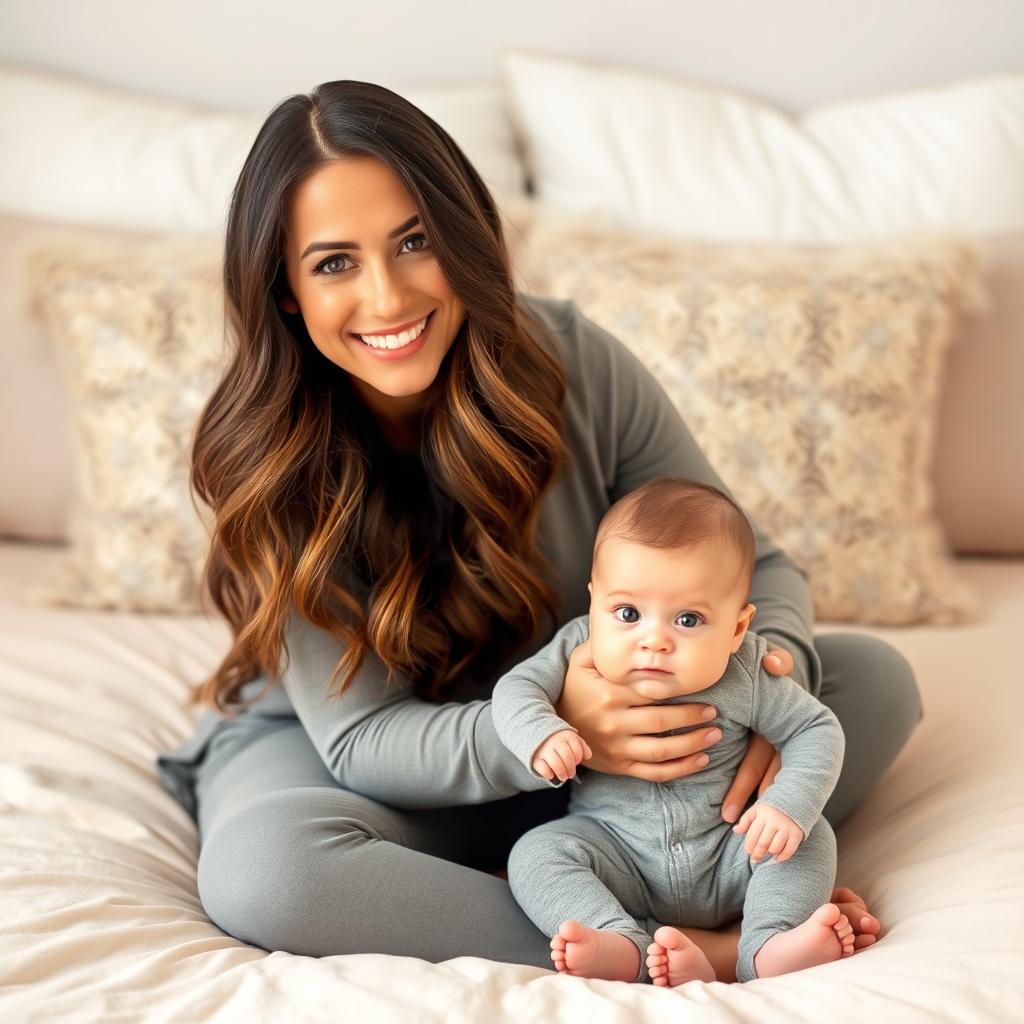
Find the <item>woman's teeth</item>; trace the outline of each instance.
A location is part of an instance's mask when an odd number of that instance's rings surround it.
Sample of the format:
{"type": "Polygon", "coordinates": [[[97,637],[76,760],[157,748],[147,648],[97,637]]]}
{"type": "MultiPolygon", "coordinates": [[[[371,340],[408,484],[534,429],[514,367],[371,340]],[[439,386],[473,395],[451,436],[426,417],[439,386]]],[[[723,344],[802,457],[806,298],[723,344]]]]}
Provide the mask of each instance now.
{"type": "Polygon", "coordinates": [[[380,349],[384,348],[393,349],[404,347],[417,338],[425,328],[429,315],[415,326],[397,335],[356,335],[362,341],[369,346],[380,349]]]}

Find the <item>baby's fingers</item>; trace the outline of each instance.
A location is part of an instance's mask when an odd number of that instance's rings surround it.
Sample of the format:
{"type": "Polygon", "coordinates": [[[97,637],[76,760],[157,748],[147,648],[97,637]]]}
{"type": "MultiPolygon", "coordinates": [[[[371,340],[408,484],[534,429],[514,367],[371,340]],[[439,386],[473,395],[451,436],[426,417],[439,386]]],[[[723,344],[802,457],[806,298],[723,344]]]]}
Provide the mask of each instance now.
{"type": "Polygon", "coordinates": [[[549,755],[556,774],[560,781],[565,781],[575,774],[575,762],[570,752],[563,748],[557,748],[549,755]]]}
{"type": "Polygon", "coordinates": [[[787,843],[789,838],[789,833],[783,829],[779,829],[773,837],[769,846],[768,845],[767,853],[772,855],[776,860],[780,860],[780,855],[787,843]]]}
{"type": "Polygon", "coordinates": [[[579,764],[583,760],[593,755],[589,747],[583,739],[576,734],[568,739],[568,745],[574,758],[575,764],[579,764]]]}
{"type": "Polygon", "coordinates": [[[534,771],[541,775],[546,779],[550,780],[554,777],[554,773],[546,761],[542,757],[538,757],[533,760],[532,765],[534,771]]]}
{"type": "Polygon", "coordinates": [[[797,837],[792,837],[787,842],[782,852],[775,857],[777,861],[782,862],[789,859],[796,851],[799,847],[801,840],[797,837]]]}
{"type": "Polygon", "coordinates": [[[733,831],[738,834],[744,834],[755,819],[756,815],[754,808],[750,807],[742,816],[733,828],[733,831]]]}
{"type": "Polygon", "coordinates": [[[753,856],[761,835],[764,831],[765,827],[765,823],[761,820],[755,820],[752,824],[747,834],[745,844],[745,849],[748,855],[753,856]]]}
{"type": "Polygon", "coordinates": [[[765,856],[769,846],[777,831],[775,825],[765,825],[760,834],[756,840],[752,857],[756,862],[760,862],[765,856]]]}

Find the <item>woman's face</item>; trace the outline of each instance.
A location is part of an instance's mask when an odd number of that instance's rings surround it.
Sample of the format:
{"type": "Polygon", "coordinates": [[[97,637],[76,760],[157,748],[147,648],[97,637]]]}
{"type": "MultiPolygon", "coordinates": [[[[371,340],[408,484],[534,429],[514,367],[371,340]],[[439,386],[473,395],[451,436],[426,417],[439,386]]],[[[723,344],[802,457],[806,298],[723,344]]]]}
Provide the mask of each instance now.
{"type": "Polygon", "coordinates": [[[415,203],[391,168],[371,156],[327,162],[293,190],[287,214],[285,268],[291,295],[281,299],[280,307],[291,314],[300,311],[311,339],[322,354],[351,375],[361,397],[382,422],[390,426],[394,437],[414,429],[415,418],[428,401],[428,391],[465,318],[465,308],[446,280],[420,223],[415,203]]]}

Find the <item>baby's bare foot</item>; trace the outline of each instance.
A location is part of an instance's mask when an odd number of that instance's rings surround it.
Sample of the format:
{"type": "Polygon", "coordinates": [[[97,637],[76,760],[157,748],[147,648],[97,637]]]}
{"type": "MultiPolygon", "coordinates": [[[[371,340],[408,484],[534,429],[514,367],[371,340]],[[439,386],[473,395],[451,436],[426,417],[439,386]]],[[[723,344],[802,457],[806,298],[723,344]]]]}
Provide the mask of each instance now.
{"type": "Polygon", "coordinates": [[[611,980],[634,981],[639,973],[640,955],[637,947],[627,936],[614,932],[596,930],[573,920],[562,921],[557,933],[551,939],[551,958],[559,972],[577,976],[611,980]]]}
{"type": "Polygon", "coordinates": [[[828,903],[817,909],[808,920],[794,928],[774,935],[764,943],[753,959],[757,977],[770,977],[804,969],[852,955],[854,951],[853,929],[836,904],[828,903]]]}
{"type": "Polygon", "coordinates": [[[875,943],[880,936],[881,922],[868,911],[866,903],[856,892],[846,887],[837,887],[832,891],[831,901],[836,903],[853,928],[855,952],[875,943]]]}
{"type": "Polygon", "coordinates": [[[715,972],[701,949],[677,929],[669,926],[662,926],[654,933],[655,942],[648,946],[646,962],[653,985],[674,987],[691,980],[710,982],[716,980],[715,972]]]}

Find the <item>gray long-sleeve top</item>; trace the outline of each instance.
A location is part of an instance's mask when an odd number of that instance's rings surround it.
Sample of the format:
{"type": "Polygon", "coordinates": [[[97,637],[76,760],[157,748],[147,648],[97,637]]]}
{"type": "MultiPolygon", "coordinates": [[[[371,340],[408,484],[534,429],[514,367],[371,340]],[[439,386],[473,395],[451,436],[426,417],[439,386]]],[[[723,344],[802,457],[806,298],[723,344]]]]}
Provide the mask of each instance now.
{"type": "MultiPolygon", "coordinates": [[[[666,474],[707,482],[729,492],[698,447],[664,390],[638,359],[616,338],[584,316],[573,301],[520,294],[517,299],[552,331],[569,380],[563,415],[563,437],[571,454],[570,464],[543,496],[538,527],[538,544],[557,572],[562,618],[484,678],[471,667],[456,681],[450,702],[435,705],[414,695],[411,679],[400,677],[386,688],[384,665],[371,652],[340,700],[323,700],[342,646],[328,633],[292,615],[286,634],[289,662],[279,686],[255,706],[265,714],[297,714],[332,776],[343,786],[397,807],[426,808],[493,801],[523,791],[545,789],[549,784],[526,768],[498,739],[492,719],[490,693],[498,676],[548,642],[558,626],[587,611],[592,548],[599,520],[614,501],[653,478],[666,474]]],[[[750,599],[758,608],[751,627],[794,656],[793,677],[815,697],[821,690],[821,664],[812,640],[813,610],[805,575],[754,522],[757,555],[750,599]]],[[[411,503],[447,500],[436,493],[408,496],[411,503]]],[[[245,695],[259,692],[267,681],[263,676],[249,683],[245,695]]]]}
{"type": "MultiPolygon", "coordinates": [[[[840,775],[846,737],[834,713],[789,678],[769,675],[761,663],[769,643],[748,630],[720,680],[703,690],[657,702],[662,704],[707,703],[718,710],[715,721],[673,731],[668,735],[719,726],[723,737],[709,749],[709,764],[702,772],[669,782],[644,784],[686,788],[690,828],[698,834],[723,825],[719,809],[748,746],[750,729],[763,735],[781,752],[782,766],[772,783],[758,799],[788,815],[807,835],[818,818],[840,775]]],[[[589,620],[585,614],[565,624],[541,650],[503,675],[494,686],[491,702],[492,719],[499,738],[528,770],[541,743],[557,731],[574,728],[555,714],[572,650],[590,637],[589,620]]],[[[572,787],[569,806],[570,814],[637,814],[636,780],[589,771],[583,761],[576,774],[580,785],[572,787]]],[[[564,785],[558,778],[544,781],[555,788],[564,785]]]]}

